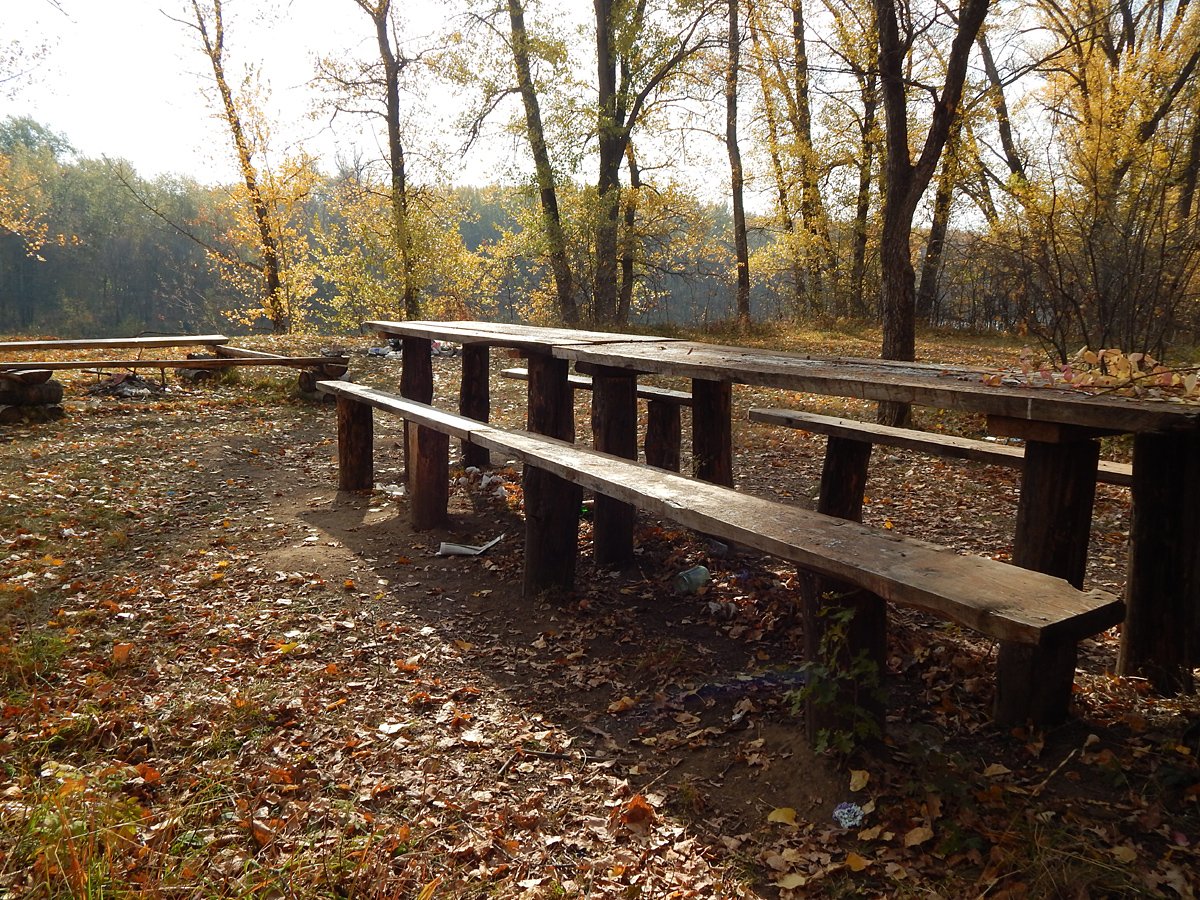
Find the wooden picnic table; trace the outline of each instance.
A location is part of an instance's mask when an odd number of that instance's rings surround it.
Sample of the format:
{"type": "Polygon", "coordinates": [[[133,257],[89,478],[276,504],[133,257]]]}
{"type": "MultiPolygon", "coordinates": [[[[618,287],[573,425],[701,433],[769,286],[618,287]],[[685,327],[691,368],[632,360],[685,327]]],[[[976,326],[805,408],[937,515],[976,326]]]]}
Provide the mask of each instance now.
{"type": "MultiPolygon", "coordinates": [[[[529,358],[529,430],[567,440],[575,439],[568,364],[593,377],[593,427],[595,448],[627,458],[636,458],[636,379],[641,373],[691,378],[695,475],[716,484],[733,485],[731,386],[735,383],[876,401],[892,401],[985,414],[992,433],[1026,440],[1012,562],[1063,579],[1080,588],[1083,582],[1101,435],[1133,434],[1132,514],[1126,601],[1129,612],[1122,638],[1122,667],[1150,677],[1160,689],[1190,689],[1192,669],[1200,660],[1200,407],[1092,394],[1073,389],[984,383],[985,370],[961,366],[831,357],[640,336],[476,322],[372,322],[367,324],[382,335],[404,339],[403,396],[427,403],[433,398],[429,340],[462,342],[464,354],[460,412],[486,422],[489,346],[517,348],[529,358]]],[[[849,518],[858,516],[870,445],[831,441],[825,468],[859,489],[823,511],[849,518]]],[[[632,546],[632,516],[615,505],[596,520],[598,561],[618,562],[632,546]]],[[[526,487],[526,501],[534,515],[566,516],[570,498],[552,500],[559,485],[539,483],[526,487]]],[[[1067,662],[1045,659],[1040,665],[1056,669],[1067,662]]],[[[1040,662],[1024,660],[1023,667],[1036,672],[1040,662]]]]}

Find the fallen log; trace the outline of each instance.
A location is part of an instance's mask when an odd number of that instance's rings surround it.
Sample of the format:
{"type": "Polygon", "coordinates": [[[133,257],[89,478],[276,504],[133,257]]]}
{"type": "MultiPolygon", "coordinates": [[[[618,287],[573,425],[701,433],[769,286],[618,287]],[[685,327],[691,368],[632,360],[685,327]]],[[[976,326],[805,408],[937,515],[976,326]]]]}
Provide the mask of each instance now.
{"type": "Polygon", "coordinates": [[[51,380],[38,384],[30,384],[4,379],[0,381],[0,405],[8,406],[49,405],[61,403],[63,397],[63,387],[60,382],[51,380]]]}

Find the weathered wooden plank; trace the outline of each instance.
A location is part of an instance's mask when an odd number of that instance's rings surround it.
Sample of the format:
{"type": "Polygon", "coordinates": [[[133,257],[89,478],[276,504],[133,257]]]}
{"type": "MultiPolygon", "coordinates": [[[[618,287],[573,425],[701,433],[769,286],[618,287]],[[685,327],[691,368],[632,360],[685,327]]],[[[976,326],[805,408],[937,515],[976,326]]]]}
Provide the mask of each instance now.
{"type": "Polygon", "coordinates": [[[647,425],[644,446],[646,462],[650,465],[670,471],[679,472],[681,464],[681,417],[679,404],[652,400],[647,403],[647,425]]]}
{"type": "Polygon", "coordinates": [[[57,405],[62,401],[64,392],[63,386],[60,382],[52,380],[38,383],[27,383],[20,381],[5,380],[0,380],[0,404],[16,406],[29,405],[57,405]]]}
{"type": "Polygon", "coordinates": [[[1030,421],[1055,422],[1116,432],[1200,430],[1200,408],[1089,394],[1081,390],[984,384],[982,371],[965,367],[824,358],[749,348],[724,347],[683,341],[654,343],[642,341],[619,344],[568,344],[554,348],[555,355],[575,361],[630,368],[642,372],[698,379],[728,378],[739,383],[875,401],[890,401],[989,414],[1030,421]]]}
{"type": "Polygon", "coordinates": [[[926,609],[988,636],[1028,643],[1091,636],[1121,621],[1124,607],[1118,599],[1103,591],[1078,591],[1061,579],[981,557],[960,555],[936,545],[756,497],[531,433],[499,429],[423,405],[392,397],[385,406],[371,389],[342,382],[321,382],[320,390],[369,398],[377,408],[386,408],[413,421],[459,436],[466,433],[472,442],[515,457],[585,488],[613,496],[702,532],[725,537],[742,545],[792,562],[801,567],[864,588],[887,600],[926,609]]]}
{"type": "Polygon", "coordinates": [[[31,369],[27,368],[6,370],[0,367],[0,379],[29,385],[45,383],[51,379],[53,372],[47,369],[31,369]]]}
{"type": "Polygon", "coordinates": [[[1102,591],[1079,592],[1061,579],[976,556],[961,556],[926,542],[747,495],[722,487],[533,435],[485,427],[473,432],[470,439],[576,482],[584,488],[612,495],[686,526],[789,561],[801,567],[864,588],[887,600],[926,609],[989,636],[1028,643],[1096,634],[1121,621],[1124,607],[1118,599],[1102,591]]]}
{"type": "Polygon", "coordinates": [[[90,369],[133,369],[144,368],[157,369],[180,368],[207,369],[222,369],[234,366],[274,366],[300,368],[339,364],[341,360],[349,361],[344,357],[272,357],[268,358],[225,358],[94,360],[72,360],[25,362],[18,364],[0,364],[0,368],[17,368],[32,367],[49,370],[90,369]]]}
{"type": "Polygon", "coordinates": [[[412,467],[409,487],[411,519],[413,530],[420,531],[443,527],[448,523],[449,477],[449,436],[445,433],[423,425],[414,425],[408,429],[408,456],[412,467]]]}
{"type": "MultiPolygon", "coordinates": [[[[822,415],[795,410],[752,408],[747,415],[751,421],[787,427],[926,453],[948,458],[964,459],[1017,468],[1024,466],[1025,452],[1023,447],[1011,446],[956,436],[881,425],[871,422],[822,415]]],[[[1132,483],[1132,465],[1101,459],[1097,466],[1097,480],[1109,484],[1127,486],[1132,483]]]]}
{"type": "MultiPolygon", "coordinates": [[[[638,383],[637,388],[637,398],[649,401],[659,401],[681,407],[691,407],[693,403],[692,395],[687,392],[638,383]]],[[[593,382],[590,375],[568,375],[568,381],[572,389],[590,391],[593,387],[593,382]]],[[[528,381],[528,369],[518,367],[501,370],[501,377],[524,381],[528,381]]]]}
{"type": "Polygon", "coordinates": [[[0,351],[65,350],[120,348],[159,348],[226,344],[230,339],[222,334],[200,335],[149,336],[128,338],[11,341],[0,342],[0,351]]]}
{"type": "Polygon", "coordinates": [[[484,423],[433,407],[427,404],[413,403],[395,395],[362,385],[349,382],[333,381],[322,381],[317,383],[317,390],[338,397],[343,397],[398,416],[410,421],[415,421],[459,439],[466,439],[473,430],[484,427],[484,423]]]}
{"type": "Polygon", "coordinates": [[[419,337],[432,340],[445,340],[463,344],[478,343],[495,346],[502,346],[537,352],[548,352],[550,348],[563,344],[578,343],[633,342],[659,342],[672,340],[663,337],[601,332],[475,321],[369,321],[362,324],[383,337],[419,337]]]}

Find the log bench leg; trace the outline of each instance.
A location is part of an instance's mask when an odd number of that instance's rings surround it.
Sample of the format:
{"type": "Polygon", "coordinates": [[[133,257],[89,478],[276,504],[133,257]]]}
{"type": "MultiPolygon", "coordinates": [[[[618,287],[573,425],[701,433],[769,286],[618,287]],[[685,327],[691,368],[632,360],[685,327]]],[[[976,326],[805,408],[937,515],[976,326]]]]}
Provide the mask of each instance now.
{"type": "MultiPolygon", "coordinates": [[[[853,589],[837,581],[802,571],[800,579],[806,659],[820,672],[831,675],[825,690],[812,683],[806,695],[805,722],[809,743],[817,744],[822,732],[859,734],[872,724],[882,735],[885,709],[882,680],[886,661],[887,608],[884,600],[866,591],[853,589]]],[[[866,480],[872,444],[833,436],[828,439],[817,512],[861,523],[866,480]]]]}
{"type": "MultiPolygon", "coordinates": [[[[459,408],[462,415],[486,423],[490,418],[489,351],[488,345],[464,344],[462,348],[462,371],[459,408]]],[[[491,461],[488,449],[462,440],[462,458],[464,466],[487,467],[491,461]]]]}
{"type": "Polygon", "coordinates": [[[652,399],[647,402],[648,419],[644,448],[647,463],[655,467],[675,472],[680,472],[681,442],[681,417],[679,404],[652,399]]]}
{"type": "Polygon", "coordinates": [[[1168,695],[1195,689],[1193,669],[1200,666],[1200,437],[1184,434],[1140,434],[1135,436],[1131,531],[1126,597],[1127,611],[1121,637],[1118,674],[1148,677],[1155,691],[1168,695]]]}
{"type": "MultiPolygon", "coordinates": [[[[1014,565],[1062,578],[1078,589],[1083,586],[1100,448],[1097,441],[1088,439],[1055,443],[1027,440],[1013,551],[1014,565]]],[[[1031,720],[1038,726],[1048,727],[1061,723],[1067,716],[1073,687],[1077,649],[1075,642],[1038,647],[1002,641],[999,649],[994,717],[998,726],[1011,727],[1031,720]]]]}
{"type": "Polygon", "coordinates": [[[712,483],[729,487],[733,487],[731,416],[732,391],[730,382],[692,379],[693,404],[692,409],[694,471],[696,477],[712,483]]]}
{"type": "MultiPolygon", "coordinates": [[[[573,591],[578,551],[578,528],[582,491],[577,485],[536,467],[525,466],[523,484],[526,526],[524,593],[527,598],[564,595],[573,591]]],[[[567,441],[574,440],[573,392],[568,381],[568,363],[543,354],[531,354],[529,360],[528,430],[567,441]]]]}
{"type": "MultiPolygon", "coordinates": [[[[402,345],[401,396],[407,399],[426,404],[433,403],[432,343],[430,339],[402,336],[402,345]]],[[[408,455],[410,424],[406,421],[404,425],[404,446],[405,450],[404,473],[404,482],[409,484],[411,473],[411,462],[408,455]]]]}
{"type": "Polygon", "coordinates": [[[373,471],[373,409],[369,406],[339,395],[336,402],[338,441],[338,489],[354,491],[372,489],[374,484],[373,471]]]}
{"type": "Polygon", "coordinates": [[[408,430],[408,457],[411,466],[409,486],[410,504],[413,530],[420,531],[443,527],[448,523],[449,478],[449,436],[444,433],[414,424],[408,430]]]}
{"type": "MultiPolygon", "coordinates": [[[[636,424],[637,420],[636,374],[623,370],[598,368],[593,373],[592,424],[594,445],[597,450],[630,459],[637,458],[636,424]]],[[[595,497],[593,551],[597,566],[620,568],[633,560],[633,539],[636,511],[633,505],[598,493],[595,497]]]]}

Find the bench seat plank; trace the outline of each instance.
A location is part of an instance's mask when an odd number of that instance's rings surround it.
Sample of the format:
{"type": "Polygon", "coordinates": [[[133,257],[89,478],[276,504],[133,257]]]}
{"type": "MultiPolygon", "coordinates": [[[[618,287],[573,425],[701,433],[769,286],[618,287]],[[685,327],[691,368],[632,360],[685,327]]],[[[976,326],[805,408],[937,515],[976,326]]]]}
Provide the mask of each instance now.
{"type": "Polygon", "coordinates": [[[222,334],[200,335],[149,336],[126,338],[8,341],[0,343],[0,351],[63,350],[133,348],[138,349],[214,345],[227,343],[230,339],[222,334]]]}
{"type": "MultiPolygon", "coordinates": [[[[950,458],[964,459],[1018,468],[1024,465],[1024,449],[985,441],[883,425],[859,420],[828,416],[796,410],[761,408],[752,408],[748,415],[751,421],[793,428],[838,437],[923,452],[950,458]]],[[[1097,469],[1097,481],[1129,487],[1132,483],[1132,465],[1101,459],[1097,469]]]]}
{"type": "Polygon", "coordinates": [[[1119,599],[1102,591],[1080,592],[1063,580],[982,557],[959,554],[926,542],[760,498],[528,432],[500,429],[422,404],[344,382],[322,382],[317,386],[325,392],[353,398],[506,455],[586,488],[632,504],[683,525],[792,562],[799,567],[861,587],[888,600],[925,609],[998,640],[1032,644],[1059,643],[1093,635],[1122,621],[1125,608],[1119,599]]]}

